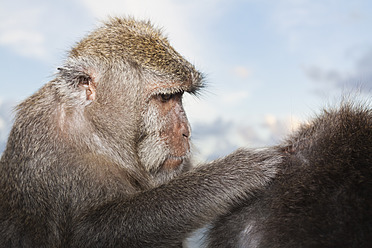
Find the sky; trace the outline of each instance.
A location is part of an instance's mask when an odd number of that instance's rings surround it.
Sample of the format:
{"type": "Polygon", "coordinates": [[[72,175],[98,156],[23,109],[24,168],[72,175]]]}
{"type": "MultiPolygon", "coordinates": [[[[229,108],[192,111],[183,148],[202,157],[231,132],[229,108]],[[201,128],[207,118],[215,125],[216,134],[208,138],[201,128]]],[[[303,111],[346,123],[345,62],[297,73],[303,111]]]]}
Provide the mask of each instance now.
{"type": "Polygon", "coordinates": [[[225,155],[240,147],[258,147],[276,144],[299,125],[320,112],[323,107],[336,104],[342,96],[350,92],[355,93],[362,99],[372,99],[372,1],[364,0],[193,0],[186,1],[174,0],[69,0],[61,1],[39,0],[0,0],[0,153],[4,146],[14,116],[12,108],[53,78],[57,67],[61,65],[71,47],[109,16],[130,16],[140,19],[150,20],[168,36],[172,46],[206,75],[206,87],[199,97],[185,97],[184,103],[192,129],[193,150],[199,159],[208,160],[225,155]]]}

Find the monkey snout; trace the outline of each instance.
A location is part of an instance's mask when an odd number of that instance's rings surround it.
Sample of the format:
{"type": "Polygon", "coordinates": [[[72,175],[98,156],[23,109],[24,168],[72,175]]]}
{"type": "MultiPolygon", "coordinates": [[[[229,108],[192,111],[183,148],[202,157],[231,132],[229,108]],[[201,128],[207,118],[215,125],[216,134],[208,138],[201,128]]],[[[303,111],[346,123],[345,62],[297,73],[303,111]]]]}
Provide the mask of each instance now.
{"type": "Polygon", "coordinates": [[[187,138],[187,139],[190,138],[191,135],[191,131],[188,125],[187,126],[183,125],[182,126],[180,130],[180,134],[181,132],[182,137],[187,138]]]}

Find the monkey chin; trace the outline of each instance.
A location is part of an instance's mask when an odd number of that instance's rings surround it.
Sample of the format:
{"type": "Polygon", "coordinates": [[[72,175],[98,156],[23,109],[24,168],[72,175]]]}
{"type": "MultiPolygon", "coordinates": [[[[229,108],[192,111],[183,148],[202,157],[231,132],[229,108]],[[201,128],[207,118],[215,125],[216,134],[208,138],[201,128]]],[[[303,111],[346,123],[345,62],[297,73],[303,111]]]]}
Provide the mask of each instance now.
{"type": "Polygon", "coordinates": [[[185,159],[185,157],[178,157],[170,156],[172,157],[168,157],[164,162],[162,167],[166,170],[174,170],[181,166],[185,159]]]}

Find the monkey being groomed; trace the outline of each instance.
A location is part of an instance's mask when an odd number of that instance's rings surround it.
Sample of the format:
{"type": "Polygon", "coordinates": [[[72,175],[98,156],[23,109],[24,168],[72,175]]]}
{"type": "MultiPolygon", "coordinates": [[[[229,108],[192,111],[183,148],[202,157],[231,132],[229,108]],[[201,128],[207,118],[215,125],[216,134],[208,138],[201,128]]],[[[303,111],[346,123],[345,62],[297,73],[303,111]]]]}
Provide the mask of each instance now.
{"type": "Polygon", "coordinates": [[[268,185],[277,172],[276,166],[282,159],[280,152],[274,150],[264,152],[242,149],[224,158],[190,170],[190,127],[182,105],[183,92],[194,94],[203,86],[203,75],[174,50],[160,31],[147,22],[139,22],[132,19],[113,18],[94,31],[75,46],[54,79],[18,106],[15,121],[8,140],[7,146],[0,160],[0,247],[179,247],[190,232],[212,221],[240,200],[250,198],[268,185]]]}
{"type": "Polygon", "coordinates": [[[0,247],[181,247],[184,239],[193,231],[206,225],[210,226],[207,240],[210,247],[367,247],[371,242],[371,176],[372,130],[371,109],[344,104],[339,110],[329,111],[305,126],[281,145],[263,149],[241,149],[221,159],[193,168],[190,164],[190,128],[182,103],[183,93],[196,94],[203,85],[203,75],[169,45],[167,38],[149,23],[121,18],[112,18],[85,38],[74,47],[55,78],[18,106],[16,118],[0,163],[0,247]]]}
{"type": "Polygon", "coordinates": [[[269,187],[252,198],[238,204],[227,213],[214,221],[207,235],[208,246],[212,248],[243,247],[279,248],[318,247],[345,247],[366,248],[372,246],[372,110],[367,103],[365,106],[349,102],[343,104],[337,109],[328,110],[308,124],[302,126],[299,130],[280,145],[275,148],[285,154],[280,165],[280,171],[274,181],[269,187]]]}

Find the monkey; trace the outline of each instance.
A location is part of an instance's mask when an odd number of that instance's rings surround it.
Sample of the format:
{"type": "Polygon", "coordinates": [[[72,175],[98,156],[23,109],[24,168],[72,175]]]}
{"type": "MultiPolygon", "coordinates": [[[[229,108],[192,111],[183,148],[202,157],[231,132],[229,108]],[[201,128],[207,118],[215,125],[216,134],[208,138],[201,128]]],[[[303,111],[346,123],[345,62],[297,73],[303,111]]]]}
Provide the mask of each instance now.
{"type": "Polygon", "coordinates": [[[183,93],[196,94],[205,86],[204,76],[172,47],[163,32],[148,21],[138,21],[129,17],[113,17],[104,22],[74,46],[52,80],[44,85],[35,93],[18,105],[13,126],[0,162],[0,247],[179,247],[190,232],[212,221],[242,199],[250,199],[268,186],[278,172],[278,167],[284,156],[274,149],[260,150],[242,148],[223,158],[197,166],[192,165],[190,147],[191,129],[182,104],[183,93]]]}
{"type": "Polygon", "coordinates": [[[261,191],[253,198],[246,199],[238,203],[227,213],[220,216],[214,220],[207,231],[205,246],[216,248],[241,247],[251,247],[255,248],[264,247],[278,248],[317,247],[354,247],[363,248],[371,247],[372,239],[372,110],[369,104],[363,104],[354,100],[346,99],[339,107],[327,109],[307,124],[303,124],[299,130],[291,135],[274,148],[284,154],[279,166],[280,170],[273,181],[266,189],[261,191]]]}

